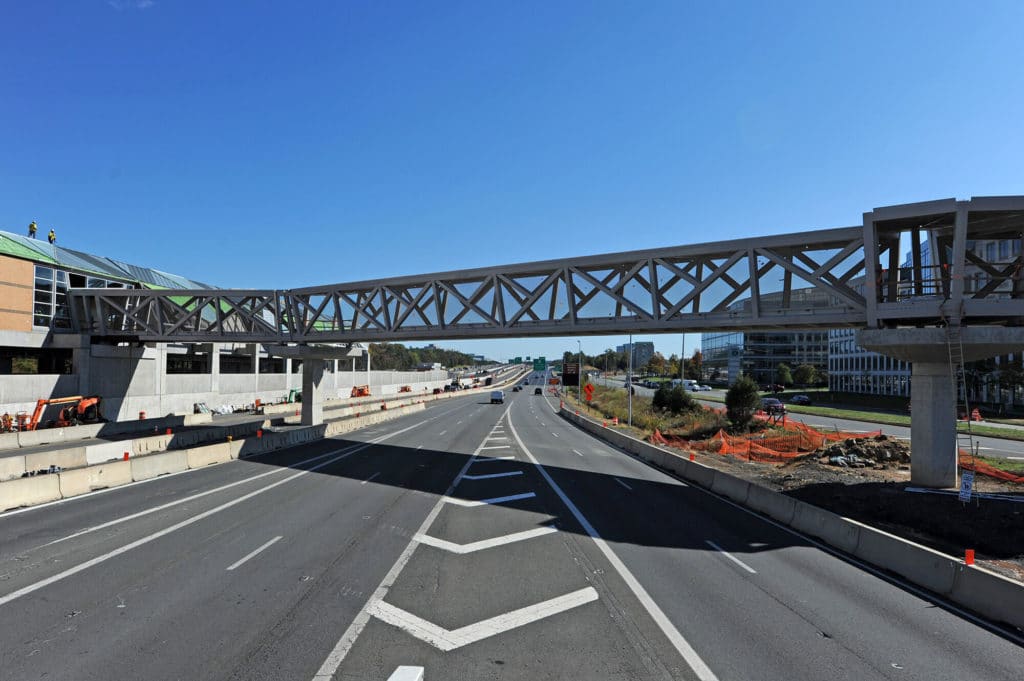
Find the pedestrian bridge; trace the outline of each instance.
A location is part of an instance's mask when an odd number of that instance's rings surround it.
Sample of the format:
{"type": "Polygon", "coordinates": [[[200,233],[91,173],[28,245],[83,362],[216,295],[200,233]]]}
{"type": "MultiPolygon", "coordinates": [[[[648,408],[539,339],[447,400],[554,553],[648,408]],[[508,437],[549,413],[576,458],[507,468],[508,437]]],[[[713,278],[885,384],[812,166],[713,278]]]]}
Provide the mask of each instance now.
{"type": "Polygon", "coordinates": [[[71,289],[73,331],[101,338],[150,342],[350,343],[355,342],[801,328],[924,326],[945,323],[1016,325],[1024,318],[1021,235],[1024,230],[1024,196],[953,199],[878,208],[865,213],[860,225],[753,238],[284,290],[195,290],[71,289]]]}

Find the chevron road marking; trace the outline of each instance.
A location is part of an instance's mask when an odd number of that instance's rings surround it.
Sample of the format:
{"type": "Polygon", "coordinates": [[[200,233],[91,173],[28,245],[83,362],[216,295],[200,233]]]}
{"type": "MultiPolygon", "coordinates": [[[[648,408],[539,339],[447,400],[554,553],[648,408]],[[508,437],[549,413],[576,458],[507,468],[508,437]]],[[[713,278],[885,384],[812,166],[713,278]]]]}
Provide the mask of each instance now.
{"type": "Polygon", "coordinates": [[[369,610],[372,615],[443,651],[447,652],[589,603],[598,599],[598,593],[592,586],[574,592],[453,630],[446,629],[382,601],[375,602],[369,610]]]}
{"type": "Polygon", "coordinates": [[[528,492],[514,495],[499,497],[476,501],[467,500],[451,497],[445,497],[443,502],[465,507],[474,507],[478,506],[504,503],[532,498],[536,496],[534,492],[528,492]]]}
{"type": "Polygon", "coordinates": [[[478,475],[472,475],[466,474],[462,476],[463,479],[470,480],[481,480],[515,476],[522,475],[522,471],[510,471],[508,472],[478,475]]]}
{"type": "Polygon", "coordinates": [[[525,531],[465,544],[459,544],[445,540],[439,539],[423,533],[414,535],[413,540],[420,543],[428,545],[457,554],[467,554],[545,535],[558,531],[556,527],[546,526],[525,531]]]}
{"type": "Polygon", "coordinates": [[[506,456],[484,457],[477,458],[474,462],[475,463],[498,461],[515,460],[514,455],[510,455],[506,456]]]}

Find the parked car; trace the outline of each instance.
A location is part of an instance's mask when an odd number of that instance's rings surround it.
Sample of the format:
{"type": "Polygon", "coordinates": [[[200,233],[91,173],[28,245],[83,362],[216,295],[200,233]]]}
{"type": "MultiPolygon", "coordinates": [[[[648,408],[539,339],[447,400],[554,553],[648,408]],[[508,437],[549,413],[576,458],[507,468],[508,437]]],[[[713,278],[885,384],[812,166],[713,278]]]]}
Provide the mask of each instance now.
{"type": "Polygon", "coordinates": [[[496,390],[491,392],[490,397],[490,404],[502,404],[504,400],[504,392],[500,390],[496,390]]]}
{"type": "Polygon", "coordinates": [[[706,385],[697,385],[697,390],[702,392],[711,391],[712,389],[710,386],[706,385]]]}
{"type": "Polygon", "coordinates": [[[791,404],[800,405],[811,405],[812,401],[810,397],[806,395],[802,394],[798,394],[791,397],[789,401],[791,404]]]}
{"type": "Polygon", "coordinates": [[[433,390],[433,394],[435,395],[440,394],[443,392],[441,388],[434,388],[433,390]]]}
{"type": "Polygon", "coordinates": [[[785,414],[786,410],[785,405],[779,400],[775,398],[762,398],[762,410],[769,414],[785,414]]]}
{"type": "Polygon", "coordinates": [[[541,387],[536,387],[534,390],[534,395],[542,395],[543,391],[541,387]]]}

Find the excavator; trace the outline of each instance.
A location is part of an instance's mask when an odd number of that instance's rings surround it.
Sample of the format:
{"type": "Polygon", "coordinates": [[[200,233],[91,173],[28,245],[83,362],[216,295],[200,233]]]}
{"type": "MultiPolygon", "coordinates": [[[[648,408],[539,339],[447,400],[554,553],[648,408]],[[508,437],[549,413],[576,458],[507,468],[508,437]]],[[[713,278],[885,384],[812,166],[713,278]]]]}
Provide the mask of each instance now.
{"type": "Polygon", "coordinates": [[[73,396],[64,398],[42,399],[38,400],[31,418],[24,426],[24,430],[37,430],[41,418],[47,405],[68,405],[61,408],[54,427],[64,427],[76,425],[83,423],[97,423],[103,420],[100,411],[101,398],[97,396],[73,396]]]}

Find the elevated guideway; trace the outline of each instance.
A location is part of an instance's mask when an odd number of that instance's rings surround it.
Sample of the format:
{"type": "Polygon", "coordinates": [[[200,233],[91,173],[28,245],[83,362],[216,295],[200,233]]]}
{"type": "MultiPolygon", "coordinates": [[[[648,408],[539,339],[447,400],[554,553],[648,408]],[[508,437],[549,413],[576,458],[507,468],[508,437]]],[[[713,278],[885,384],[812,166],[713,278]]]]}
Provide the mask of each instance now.
{"type": "MultiPolygon", "coordinates": [[[[361,342],[770,329],[853,327],[861,330],[859,344],[915,363],[914,383],[927,385],[927,394],[914,393],[914,441],[935,444],[935,455],[920,449],[914,459],[914,484],[945,487],[956,485],[955,379],[963,360],[1013,352],[1024,345],[1024,297],[1022,237],[1024,230],[1024,196],[941,200],[873,209],[855,226],[745,239],[285,290],[179,290],[73,289],[69,292],[74,331],[101,341],[162,342],[254,342],[298,347],[297,354],[312,358],[326,356],[324,345],[361,342]],[[966,245],[980,240],[1015,244],[1007,253],[980,254],[966,245]],[[933,360],[945,350],[947,362],[933,360]]],[[[303,379],[304,394],[311,395],[321,378],[313,367],[303,379]]],[[[313,419],[319,418],[315,404],[309,408],[313,419]]]]}

